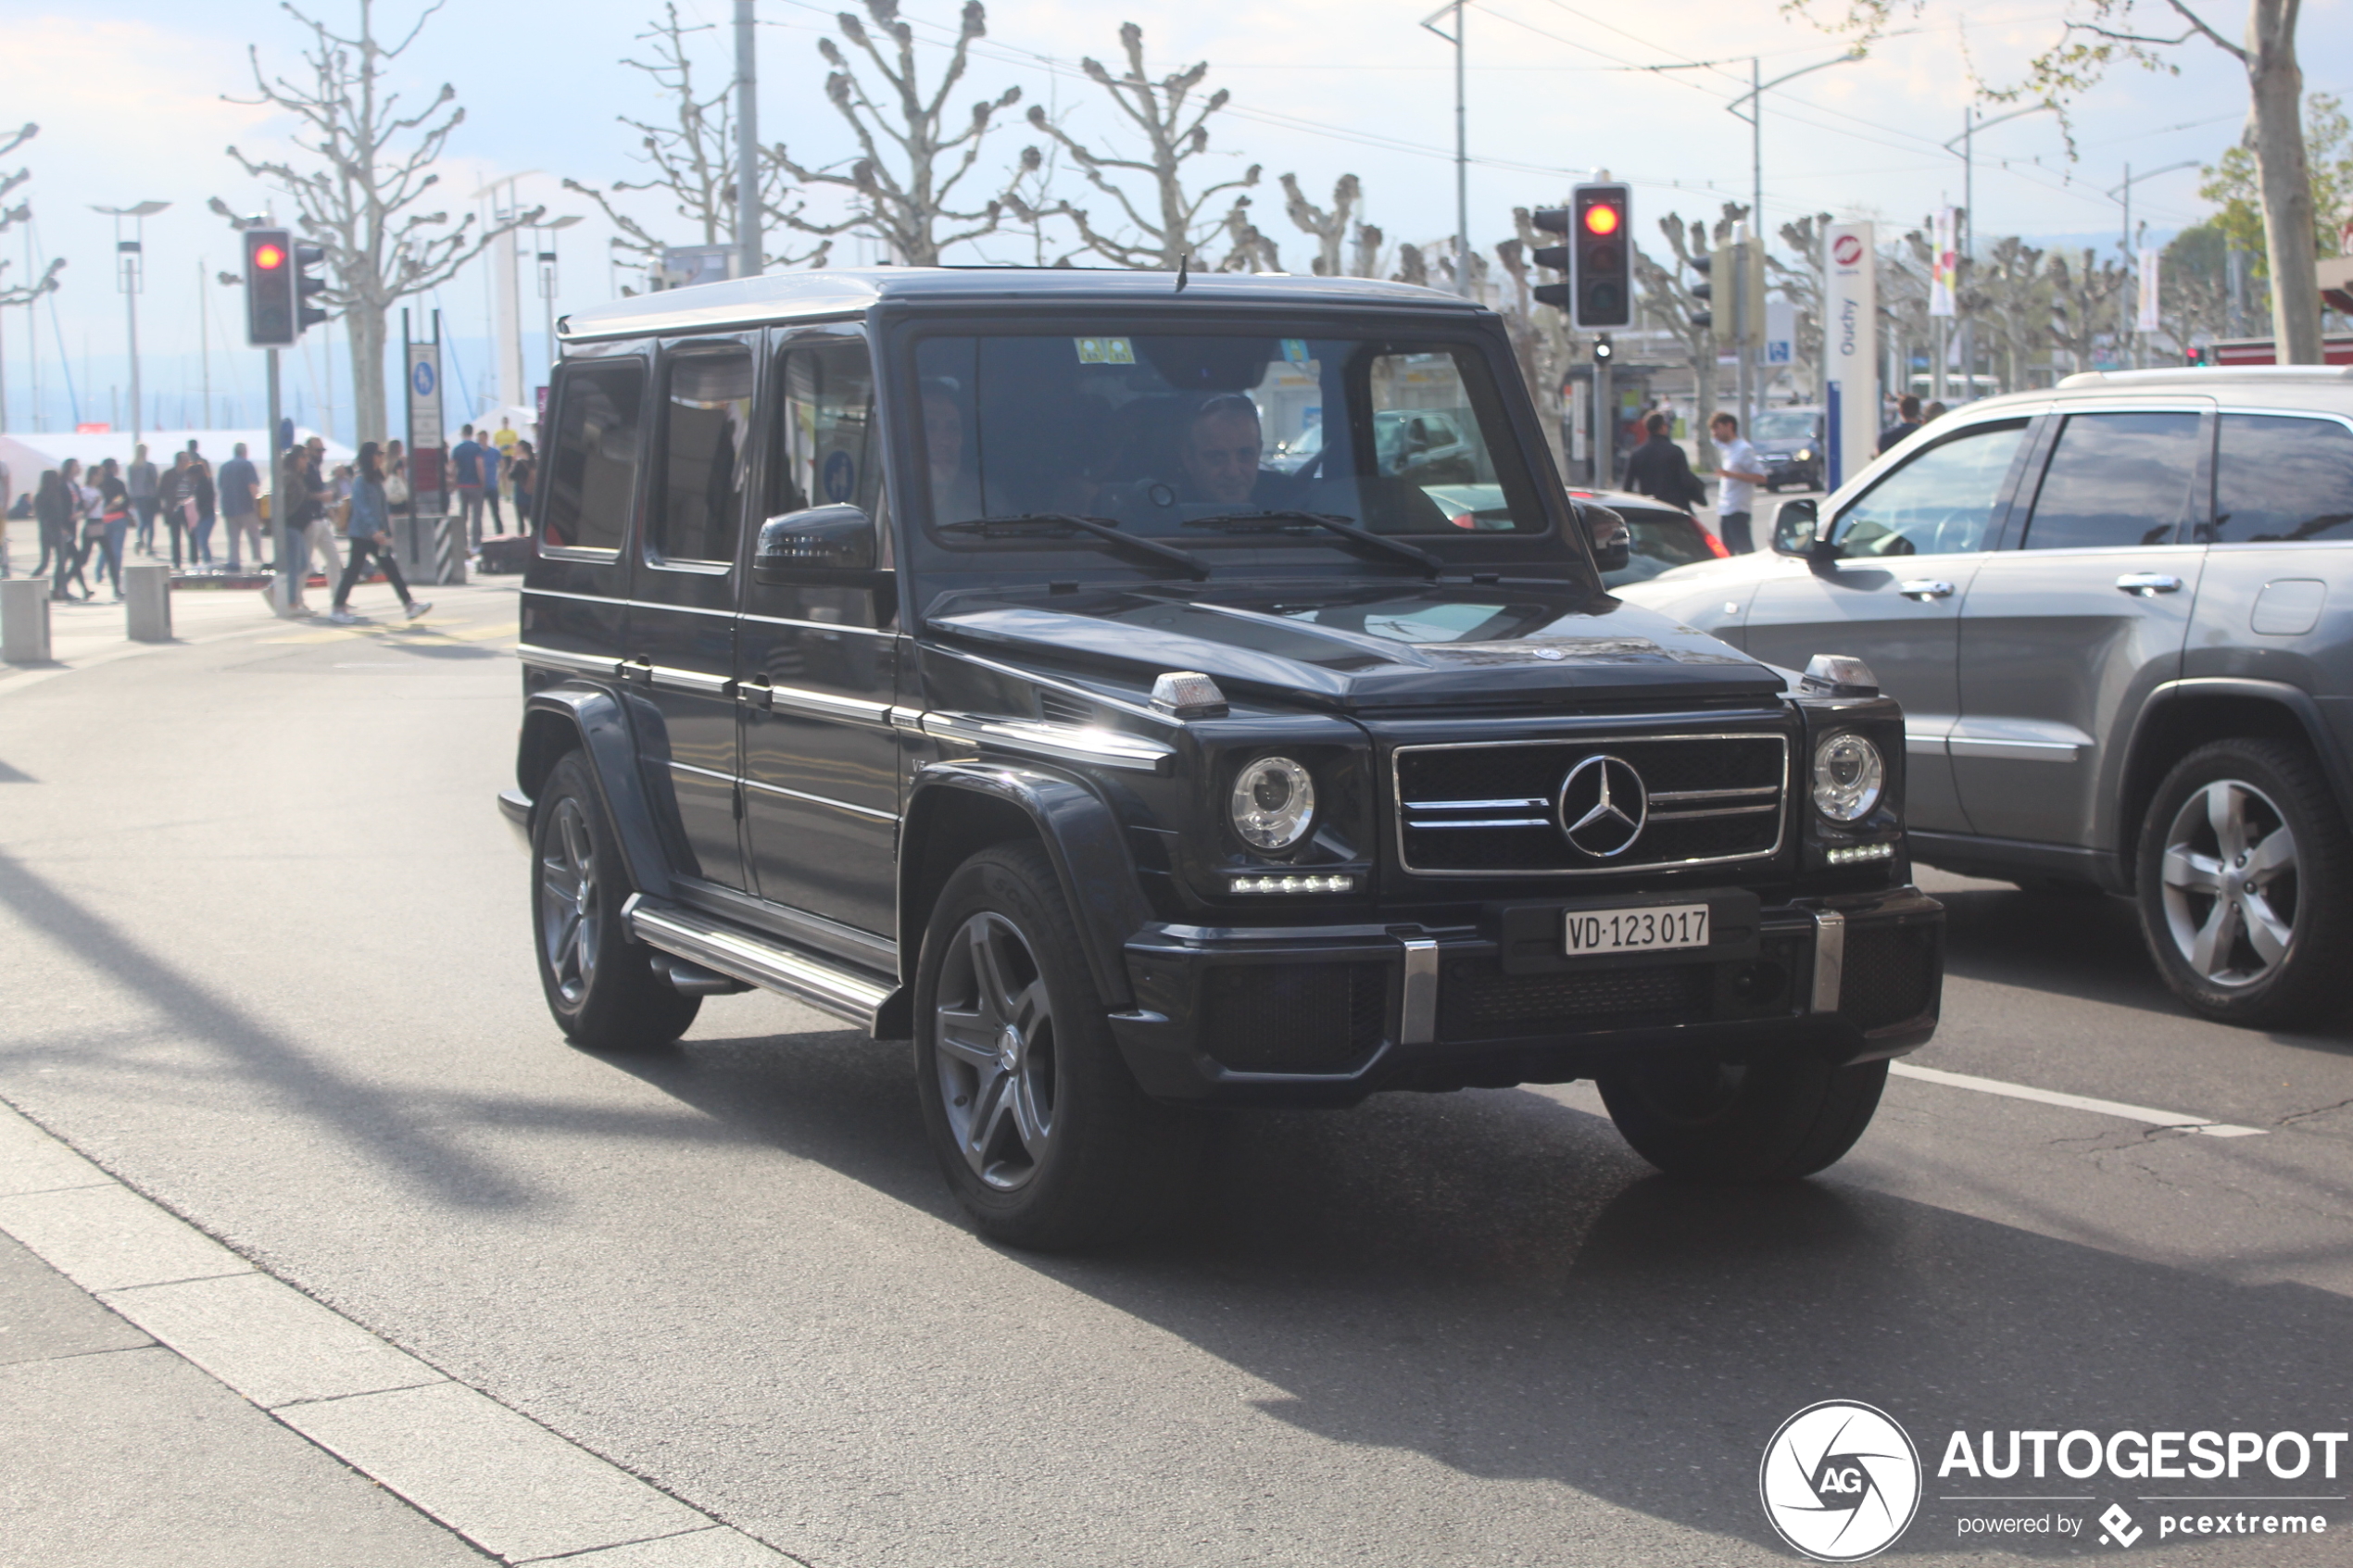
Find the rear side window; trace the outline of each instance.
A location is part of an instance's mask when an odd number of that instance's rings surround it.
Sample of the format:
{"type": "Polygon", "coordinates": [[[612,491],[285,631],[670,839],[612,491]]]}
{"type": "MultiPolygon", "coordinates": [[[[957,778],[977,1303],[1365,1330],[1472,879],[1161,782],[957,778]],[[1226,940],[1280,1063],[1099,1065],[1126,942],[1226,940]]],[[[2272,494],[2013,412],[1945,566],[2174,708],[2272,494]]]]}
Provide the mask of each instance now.
{"type": "Polygon", "coordinates": [[[881,479],[874,409],[875,384],[868,351],[863,340],[837,339],[790,345],[782,357],[776,400],[776,460],[773,465],[772,515],[832,504],[853,504],[875,517],[880,510],[881,479]]]}
{"type": "Polygon", "coordinates": [[[2311,418],[2228,414],[2221,416],[2217,481],[2217,511],[2211,535],[2215,544],[2353,539],[2353,431],[2334,420],[2311,418]]]}
{"type": "Polygon", "coordinates": [[[749,459],[754,360],[749,348],[683,353],[669,359],[666,369],[668,393],[648,546],[655,559],[707,562],[734,561],[749,459]]]}
{"type": "Polygon", "coordinates": [[[2021,422],[1969,431],[1921,451],[1876,484],[1836,520],[1836,541],[1849,557],[1885,557],[1971,552],[1982,548],[2004,483],[2027,427],[2021,422]]]}
{"type": "Polygon", "coordinates": [[[619,552],[626,536],[634,496],[645,378],[643,364],[635,360],[584,365],[567,370],[559,400],[556,435],[548,464],[547,494],[543,515],[543,543],[549,547],[619,552]]]}
{"type": "Polygon", "coordinates": [[[2150,412],[2082,413],[2069,417],[2049,460],[2021,547],[2029,549],[2092,548],[2160,545],[2174,542],[2190,510],[2201,418],[2194,412],[2150,412]]]}

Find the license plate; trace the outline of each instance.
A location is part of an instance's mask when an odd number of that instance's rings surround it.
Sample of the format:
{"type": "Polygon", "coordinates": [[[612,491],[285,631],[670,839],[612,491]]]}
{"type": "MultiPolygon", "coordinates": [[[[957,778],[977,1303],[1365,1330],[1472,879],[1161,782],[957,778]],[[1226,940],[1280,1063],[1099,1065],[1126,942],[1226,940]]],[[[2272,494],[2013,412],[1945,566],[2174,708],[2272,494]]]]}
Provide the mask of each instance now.
{"type": "Polygon", "coordinates": [[[1706,947],[1709,941],[1709,906],[1704,903],[1681,906],[1655,906],[1611,909],[1567,911],[1564,951],[1570,956],[1648,951],[1706,947]]]}

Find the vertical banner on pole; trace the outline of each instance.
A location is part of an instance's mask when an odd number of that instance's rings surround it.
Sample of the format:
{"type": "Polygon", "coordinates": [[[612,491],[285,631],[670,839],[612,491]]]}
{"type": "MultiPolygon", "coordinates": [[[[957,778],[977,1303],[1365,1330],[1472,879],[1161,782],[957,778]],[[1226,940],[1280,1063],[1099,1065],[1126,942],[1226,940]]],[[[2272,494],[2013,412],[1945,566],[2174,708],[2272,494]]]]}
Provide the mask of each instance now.
{"type": "Polygon", "coordinates": [[[1879,408],[1875,235],[1872,222],[1831,224],[1825,235],[1826,264],[1824,318],[1827,372],[1827,488],[1833,491],[1871,460],[1879,428],[1879,408]]]}
{"type": "Polygon", "coordinates": [[[1938,210],[1932,220],[1932,253],[1928,313],[1932,317],[1951,318],[1956,315],[1956,292],[1958,258],[1956,208],[1945,207],[1938,210]]]}
{"type": "Polygon", "coordinates": [[[2153,247],[2144,246],[2138,251],[2137,263],[2138,305],[2137,328],[2142,334],[2153,334],[2160,330],[2159,307],[2161,275],[2160,251],[2153,247]]]}

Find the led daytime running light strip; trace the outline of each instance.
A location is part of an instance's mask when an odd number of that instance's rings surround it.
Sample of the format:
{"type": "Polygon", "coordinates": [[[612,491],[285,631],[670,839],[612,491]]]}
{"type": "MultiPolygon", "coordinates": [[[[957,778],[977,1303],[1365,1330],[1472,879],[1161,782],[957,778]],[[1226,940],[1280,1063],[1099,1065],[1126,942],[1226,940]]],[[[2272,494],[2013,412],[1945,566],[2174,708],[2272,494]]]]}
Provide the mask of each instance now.
{"type": "Polygon", "coordinates": [[[1893,859],[1895,847],[1891,841],[1873,844],[1831,848],[1827,853],[1828,862],[1832,865],[1845,865],[1893,859]]]}
{"type": "Polygon", "coordinates": [[[1293,875],[1237,876],[1231,879],[1230,892],[1234,894],[1301,894],[1347,893],[1354,891],[1356,880],[1353,875],[1293,875]]]}

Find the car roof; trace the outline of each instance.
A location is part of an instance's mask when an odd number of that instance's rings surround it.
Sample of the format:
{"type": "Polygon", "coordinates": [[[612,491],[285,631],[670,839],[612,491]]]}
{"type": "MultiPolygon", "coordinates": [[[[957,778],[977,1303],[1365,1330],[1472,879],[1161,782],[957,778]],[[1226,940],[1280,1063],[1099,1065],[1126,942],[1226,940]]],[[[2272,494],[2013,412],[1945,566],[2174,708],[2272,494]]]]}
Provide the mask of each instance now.
{"type": "MultiPolygon", "coordinates": [[[[1010,268],[881,268],[777,272],[631,296],[560,318],[557,334],[567,342],[686,331],[712,331],[777,321],[861,315],[884,301],[966,306],[1012,304],[1130,307],[1145,301],[1168,302],[1178,291],[1176,278],[1164,270],[1010,268]]],[[[1475,314],[1484,307],[1430,288],[1379,280],[1193,272],[1184,280],[1183,297],[1207,305],[1444,309],[1475,314]]]]}

